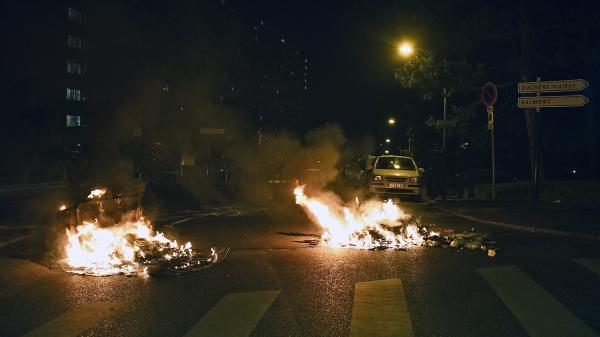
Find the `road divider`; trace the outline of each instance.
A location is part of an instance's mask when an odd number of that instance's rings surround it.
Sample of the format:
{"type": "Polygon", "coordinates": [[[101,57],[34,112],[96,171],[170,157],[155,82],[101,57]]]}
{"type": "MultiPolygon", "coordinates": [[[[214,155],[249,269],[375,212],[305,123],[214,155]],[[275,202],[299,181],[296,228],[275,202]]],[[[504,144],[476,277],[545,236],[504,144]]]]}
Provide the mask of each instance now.
{"type": "Polygon", "coordinates": [[[595,240],[600,240],[600,235],[587,234],[554,229],[542,228],[530,226],[513,224],[496,221],[488,220],[443,208],[442,207],[432,206],[432,207],[448,214],[472,221],[497,227],[500,227],[513,230],[526,232],[534,234],[541,234],[561,236],[580,239],[595,240]]]}

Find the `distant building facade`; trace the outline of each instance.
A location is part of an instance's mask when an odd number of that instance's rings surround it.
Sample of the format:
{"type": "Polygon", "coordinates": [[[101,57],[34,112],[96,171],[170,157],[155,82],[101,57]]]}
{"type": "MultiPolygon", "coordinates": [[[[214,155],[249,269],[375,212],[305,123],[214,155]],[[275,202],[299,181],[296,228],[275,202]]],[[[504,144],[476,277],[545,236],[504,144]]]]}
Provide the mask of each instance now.
{"type": "Polygon", "coordinates": [[[86,108],[88,97],[86,78],[87,68],[86,59],[87,41],[86,32],[87,22],[86,15],[87,1],[68,1],[56,2],[34,1],[5,1],[1,10],[1,29],[6,48],[1,54],[1,70],[4,79],[1,84],[3,122],[1,128],[1,138],[0,153],[3,159],[0,165],[0,183],[16,183],[55,180],[65,178],[65,160],[72,156],[79,156],[83,153],[85,145],[83,129],[86,125],[86,108]]]}

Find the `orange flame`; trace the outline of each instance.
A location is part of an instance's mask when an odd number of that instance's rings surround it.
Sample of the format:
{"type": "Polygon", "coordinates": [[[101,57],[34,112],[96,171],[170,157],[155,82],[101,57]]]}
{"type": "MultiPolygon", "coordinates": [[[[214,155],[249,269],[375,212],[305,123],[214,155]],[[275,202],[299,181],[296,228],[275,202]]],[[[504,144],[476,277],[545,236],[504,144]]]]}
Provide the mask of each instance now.
{"type": "Polygon", "coordinates": [[[383,202],[372,200],[360,204],[356,198],[354,207],[345,207],[335,200],[326,197],[320,198],[308,197],[304,192],[305,186],[299,186],[294,189],[296,203],[302,206],[316,223],[320,225],[325,230],[322,236],[322,240],[327,246],[338,247],[351,247],[364,249],[387,248],[404,248],[411,245],[420,245],[424,243],[424,236],[421,229],[413,224],[403,225],[400,220],[411,218],[390,200],[383,202]]]}
{"type": "Polygon", "coordinates": [[[136,221],[127,222],[112,227],[100,228],[97,223],[84,221],[82,225],[66,230],[68,242],[66,246],[66,264],[71,267],[71,272],[91,274],[101,276],[119,274],[132,274],[145,273],[145,269],[136,261],[139,257],[143,258],[145,253],[140,247],[140,240],[156,245],[160,251],[166,248],[175,248],[170,258],[176,257],[180,254],[191,254],[191,242],[178,247],[177,241],[168,240],[161,232],[153,233],[149,222],[142,217],[136,221]]]}
{"type": "Polygon", "coordinates": [[[106,192],[106,189],[93,189],[87,197],[89,199],[98,199],[102,197],[106,192]]]}

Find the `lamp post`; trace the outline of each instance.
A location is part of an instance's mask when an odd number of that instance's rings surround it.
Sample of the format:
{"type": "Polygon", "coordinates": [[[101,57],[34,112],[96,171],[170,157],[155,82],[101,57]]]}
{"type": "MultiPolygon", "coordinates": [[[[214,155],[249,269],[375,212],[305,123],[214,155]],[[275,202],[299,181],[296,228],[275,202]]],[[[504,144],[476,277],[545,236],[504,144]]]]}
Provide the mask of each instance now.
{"type": "MultiPolygon", "coordinates": [[[[443,112],[442,135],[442,151],[446,152],[445,151],[446,147],[446,141],[447,127],[446,123],[447,119],[447,99],[449,95],[448,91],[445,87],[442,89],[443,107],[443,112]]],[[[408,58],[415,54],[415,50],[414,46],[411,42],[407,41],[402,41],[398,46],[398,54],[404,58],[408,58]]]]}
{"type": "Polygon", "coordinates": [[[443,103],[443,115],[442,136],[442,151],[445,152],[446,148],[446,130],[447,110],[447,100],[448,94],[446,88],[444,87],[442,91],[443,103]]]}

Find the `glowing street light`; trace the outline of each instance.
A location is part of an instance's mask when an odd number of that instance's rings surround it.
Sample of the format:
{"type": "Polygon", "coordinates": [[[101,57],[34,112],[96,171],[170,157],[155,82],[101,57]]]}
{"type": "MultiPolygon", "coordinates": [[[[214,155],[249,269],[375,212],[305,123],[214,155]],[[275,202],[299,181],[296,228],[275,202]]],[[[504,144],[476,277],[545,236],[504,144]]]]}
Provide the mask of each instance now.
{"type": "Polygon", "coordinates": [[[396,121],[395,120],[394,118],[389,118],[388,120],[388,124],[390,125],[394,125],[396,121]]]}
{"type": "Polygon", "coordinates": [[[407,57],[411,56],[414,52],[414,49],[413,44],[407,41],[403,41],[398,47],[398,53],[403,57],[407,57]]]}
{"type": "Polygon", "coordinates": [[[391,141],[392,140],[388,138],[386,139],[385,140],[386,143],[390,143],[391,141]]]}
{"type": "Polygon", "coordinates": [[[385,154],[389,154],[389,150],[385,150],[384,152],[385,154]]]}

